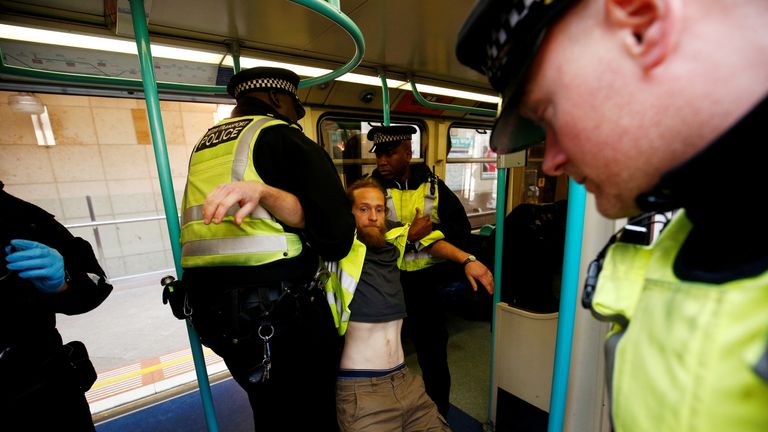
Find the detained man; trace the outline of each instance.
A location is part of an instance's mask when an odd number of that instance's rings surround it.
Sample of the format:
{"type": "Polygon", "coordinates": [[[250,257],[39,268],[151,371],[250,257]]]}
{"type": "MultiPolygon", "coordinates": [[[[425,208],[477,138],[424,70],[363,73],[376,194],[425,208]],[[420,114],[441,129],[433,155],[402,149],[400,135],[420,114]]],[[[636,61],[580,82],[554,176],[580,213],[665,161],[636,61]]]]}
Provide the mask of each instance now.
{"type": "MultiPolygon", "coordinates": [[[[401,332],[406,310],[399,268],[402,264],[410,225],[400,225],[387,230],[385,193],[380,184],[372,178],[366,178],[354,183],[347,191],[356,223],[357,237],[350,254],[338,263],[338,267],[328,266],[334,275],[326,288],[340,333],[346,335],[337,382],[337,417],[342,431],[446,431],[450,429],[434,402],[427,395],[422,377],[410,374],[404,362],[404,353],[401,342],[401,332]]],[[[476,266],[465,268],[465,274],[475,290],[478,282],[492,292],[493,278],[486,266],[478,262],[476,266]]],[[[440,240],[429,246],[431,253],[441,258],[459,260],[466,259],[467,254],[444,240],[440,240]]]]}

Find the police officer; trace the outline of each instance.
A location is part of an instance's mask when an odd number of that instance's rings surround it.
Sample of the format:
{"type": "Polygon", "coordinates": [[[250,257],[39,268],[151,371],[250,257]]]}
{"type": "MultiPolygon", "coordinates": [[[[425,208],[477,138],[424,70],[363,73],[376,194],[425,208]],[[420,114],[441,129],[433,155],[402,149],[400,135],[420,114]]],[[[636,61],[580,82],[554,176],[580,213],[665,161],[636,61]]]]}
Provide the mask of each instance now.
{"type": "Polygon", "coordinates": [[[0,181],[0,252],[3,258],[0,268],[0,383],[0,418],[6,427],[14,425],[25,430],[56,430],[95,431],[85,393],[96,379],[96,375],[83,344],[76,341],[64,345],[55,325],[55,313],[63,313],[69,315],[81,314],[93,309],[103,302],[112,289],[96,259],[90,245],[84,240],[73,236],[47,212],[4,191],[0,181]]]}
{"type": "Polygon", "coordinates": [[[321,290],[312,283],[319,266],[319,256],[329,260],[338,260],[348,253],[354,236],[354,221],[342,187],[331,160],[319,146],[304,136],[297,122],[305,114],[296,94],[300,77],[287,69],[260,67],[241,71],[233,76],[226,89],[238,102],[230,117],[209,129],[194,148],[183,203],[182,260],[192,322],[203,343],[223,358],[235,380],[248,393],[256,430],[334,430],[337,426],[335,416],[335,374],[339,348],[333,320],[321,290]]]}
{"type": "Polygon", "coordinates": [[[465,244],[470,233],[470,225],[463,206],[456,195],[424,164],[411,164],[412,154],[411,139],[416,130],[413,126],[386,126],[371,128],[366,136],[373,144],[371,150],[376,156],[377,166],[371,176],[387,189],[387,218],[390,222],[411,223],[407,238],[408,244],[401,269],[401,280],[405,296],[407,312],[404,327],[414,343],[426,388],[428,394],[436,404],[440,413],[447,418],[451,380],[447,357],[448,334],[444,314],[437,291],[446,278],[444,259],[434,257],[425,249],[435,242],[442,239],[459,248],[457,261],[470,271],[482,276],[487,290],[492,293],[492,278],[485,267],[474,256],[459,249],[465,244]]]}
{"type": "Polygon", "coordinates": [[[486,75],[494,89],[503,94],[504,106],[491,137],[492,148],[504,152],[520,150],[547,137],[543,168],[548,175],[568,174],[594,195],[599,211],[608,218],[634,217],[646,212],[679,211],[651,246],[638,245],[622,230],[591,266],[582,301],[604,319],[614,322],[607,345],[612,419],[616,431],[763,431],[768,430],[768,247],[768,226],[765,222],[765,162],[768,158],[768,55],[768,29],[756,23],[768,22],[768,4],[762,0],[631,0],[481,0],[475,7],[458,36],[457,56],[461,62],[486,75]],[[716,174],[733,165],[739,168],[735,178],[716,174]]]}

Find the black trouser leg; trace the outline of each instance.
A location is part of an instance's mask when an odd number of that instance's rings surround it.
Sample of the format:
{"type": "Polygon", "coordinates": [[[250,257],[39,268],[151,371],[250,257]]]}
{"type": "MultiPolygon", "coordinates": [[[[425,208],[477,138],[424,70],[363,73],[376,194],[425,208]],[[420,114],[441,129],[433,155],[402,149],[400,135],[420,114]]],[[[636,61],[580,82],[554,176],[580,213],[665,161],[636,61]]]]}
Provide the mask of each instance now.
{"type": "Polygon", "coordinates": [[[447,356],[448,331],[446,325],[444,310],[437,292],[439,281],[430,269],[413,272],[402,272],[401,280],[403,284],[407,310],[407,335],[413,340],[427,393],[437,406],[440,413],[446,418],[450,403],[449,399],[451,380],[447,356]]]}
{"type": "Polygon", "coordinates": [[[307,301],[300,307],[298,317],[290,320],[274,320],[275,334],[270,340],[272,362],[269,379],[265,382],[249,383],[248,378],[256,367],[261,364],[263,357],[263,341],[257,337],[237,344],[220,353],[234,378],[247,393],[253,411],[255,430],[259,432],[266,431],[338,431],[335,404],[335,385],[339,340],[328,305],[321,295],[312,302],[307,301]]]}

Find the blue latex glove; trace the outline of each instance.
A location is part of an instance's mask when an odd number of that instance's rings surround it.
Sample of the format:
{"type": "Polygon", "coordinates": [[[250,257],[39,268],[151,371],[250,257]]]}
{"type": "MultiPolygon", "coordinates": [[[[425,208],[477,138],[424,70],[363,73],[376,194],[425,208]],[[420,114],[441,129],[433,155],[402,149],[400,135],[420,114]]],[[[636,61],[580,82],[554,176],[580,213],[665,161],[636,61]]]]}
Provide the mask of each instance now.
{"type": "Polygon", "coordinates": [[[5,250],[7,255],[6,260],[8,261],[7,269],[19,271],[18,276],[29,280],[41,291],[49,293],[58,292],[64,285],[65,277],[64,260],[60,253],[54,249],[40,243],[28,240],[15,239],[10,242],[12,246],[7,246],[5,250]]]}

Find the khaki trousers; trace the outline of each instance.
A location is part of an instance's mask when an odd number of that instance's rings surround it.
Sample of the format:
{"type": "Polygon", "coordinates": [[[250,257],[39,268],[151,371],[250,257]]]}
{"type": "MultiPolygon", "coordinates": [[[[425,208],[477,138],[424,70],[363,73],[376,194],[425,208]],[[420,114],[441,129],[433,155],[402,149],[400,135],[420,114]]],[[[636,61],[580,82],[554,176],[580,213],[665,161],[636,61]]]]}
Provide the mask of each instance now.
{"type": "Polygon", "coordinates": [[[342,432],[448,431],[452,431],[445,420],[438,412],[436,405],[426,394],[422,377],[409,373],[407,367],[385,376],[372,378],[337,378],[337,418],[342,432]]]}

